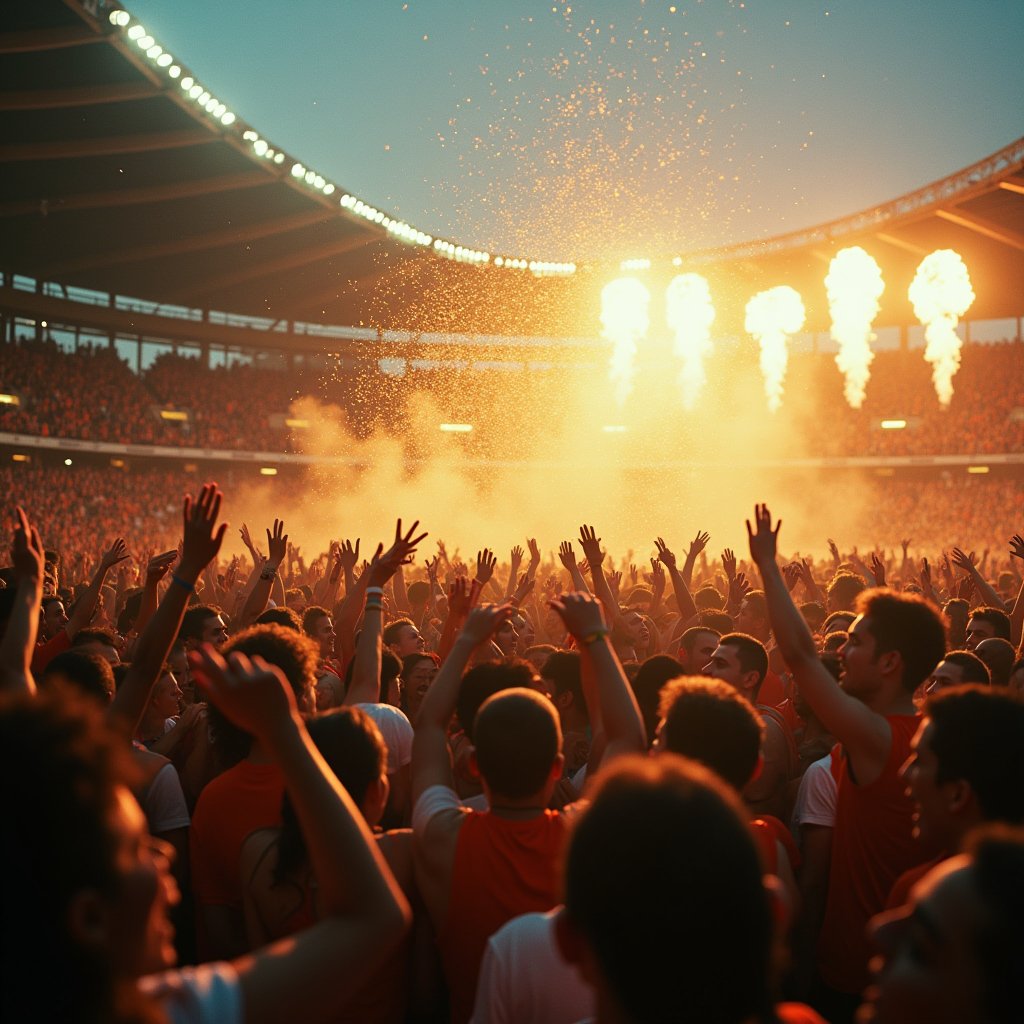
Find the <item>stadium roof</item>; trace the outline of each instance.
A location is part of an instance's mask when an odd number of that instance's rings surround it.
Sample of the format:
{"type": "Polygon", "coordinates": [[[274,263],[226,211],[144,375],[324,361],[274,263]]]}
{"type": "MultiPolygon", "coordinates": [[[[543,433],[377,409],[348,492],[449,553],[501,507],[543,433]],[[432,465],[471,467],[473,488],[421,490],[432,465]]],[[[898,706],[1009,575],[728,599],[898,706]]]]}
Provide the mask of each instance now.
{"type": "MultiPolygon", "coordinates": [[[[451,239],[438,239],[373,207],[372,197],[355,197],[292,154],[283,152],[203,87],[202,75],[162,48],[129,13],[104,0],[34,0],[7,7],[0,21],[0,268],[5,274],[0,306],[18,312],[9,274],[162,303],[294,321],[425,331],[572,337],[597,334],[600,287],[622,271],[618,264],[537,264],[526,254],[484,254],[451,239]]],[[[878,323],[915,323],[906,292],[919,260],[935,248],[955,248],[968,264],[977,296],[970,319],[1019,316],[1024,310],[1024,137],[971,167],[880,207],[796,233],[711,251],[670,254],[633,268],[657,289],[682,270],[694,269],[709,277],[722,328],[739,331],[746,299],[768,286],[790,284],[803,294],[811,329],[826,329],[828,314],[823,281],[832,255],[846,245],[861,244],[880,262],[887,284],[878,323]]]]}

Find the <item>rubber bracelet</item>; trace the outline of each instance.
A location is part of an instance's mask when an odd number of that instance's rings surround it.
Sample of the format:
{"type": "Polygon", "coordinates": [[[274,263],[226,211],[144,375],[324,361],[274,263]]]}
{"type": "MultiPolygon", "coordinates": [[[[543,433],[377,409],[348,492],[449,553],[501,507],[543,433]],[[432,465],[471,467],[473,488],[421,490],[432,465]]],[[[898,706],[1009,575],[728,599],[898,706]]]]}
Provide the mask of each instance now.
{"type": "Polygon", "coordinates": [[[581,642],[585,645],[589,645],[608,636],[610,631],[607,629],[599,629],[583,637],[581,642]]]}
{"type": "Polygon", "coordinates": [[[376,586],[367,586],[366,593],[368,596],[372,595],[383,596],[384,591],[382,587],[376,586]]]}
{"type": "Polygon", "coordinates": [[[183,588],[190,593],[195,593],[195,586],[179,576],[175,573],[171,573],[172,582],[183,588]]]}

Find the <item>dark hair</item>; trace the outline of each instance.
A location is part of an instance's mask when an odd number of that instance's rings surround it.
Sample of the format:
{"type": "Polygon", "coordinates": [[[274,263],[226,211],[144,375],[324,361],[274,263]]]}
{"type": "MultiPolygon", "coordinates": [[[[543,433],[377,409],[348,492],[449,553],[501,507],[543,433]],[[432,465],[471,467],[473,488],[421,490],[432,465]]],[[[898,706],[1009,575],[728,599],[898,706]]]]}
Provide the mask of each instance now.
{"type": "Polygon", "coordinates": [[[548,779],[556,759],[561,751],[562,739],[557,712],[551,702],[533,690],[519,687],[504,690],[487,698],[480,707],[473,721],[473,739],[478,769],[494,797],[512,799],[520,799],[540,792],[548,779]]]}
{"type": "Polygon", "coordinates": [[[709,628],[721,635],[731,632],[734,627],[734,622],[732,617],[724,611],[710,610],[711,609],[699,612],[697,619],[697,625],[702,627],[709,628]]]}
{"type": "Polygon", "coordinates": [[[9,881],[4,894],[4,958],[1,1003],[4,1020],[113,1020],[116,1016],[114,980],[101,955],[75,942],[67,927],[69,905],[78,892],[90,888],[114,896],[117,884],[116,857],[117,841],[110,825],[118,782],[131,780],[134,770],[126,747],[115,741],[103,726],[97,709],[70,696],[43,693],[35,698],[5,696],[0,702],[0,750],[4,762],[0,790],[9,837],[0,847],[0,870],[9,881]],[[43,956],[59,983],[40,985],[40,960],[43,956]]]}
{"type": "Polygon", "coordinates": [[[428,582],[421,580],[416,580],[409,584],[407,588],[407,596],[411,605],[425,604],[429,600],[431,592],[431,587],[428,582]]]}
{"type": "Polygon", "coordinates": [[[659,712],[662,719],[661,744],[667,751],[693,759],[710,768],[739,792],[754,775],[760,754],[764,731],[763,721],[752,705],[735,689],[723,681],[706,677],[686,676],[668,682],[661,691],[659,712]]]}
{"type": "Polygon", "coordinates": [[[309,605],[305,608],[302,618],[302,630],[307,635],[311,635],[317,623],[321,618],[330,616],[330,612],[326,608],[316,605],[309,605]]]}
{"type": "Polygon", "coordinates": [[[117,631],[124,636],[128,636],[138,618],[142,603],[144,591],[141,587],[128,594],[117,620],[117,631]]]}
{"type": "Polygon", "coordinates": [[[401,660],[401,666],[399,674],[402,679],[406,679],[419,661],[424,660],[432,662],[438,668],[440,663],[438,656],[432,652],[420,651],[416,651],[404,656],[401,660]]]}
{"type": "Polygon", "coordinates": [[[294,610],[284,605],[264,610],[254,621],[254,625],[275,624],[298,632],[302,632],[302,621],[294,610]]]}
{"type": "Polygon", "coordinates": [[[743,603],[748,604],[755,616],[767,622],[769,617],[766,597],[764,591],[759,589],[752,589],[745,594],[743,598],[743,603]]]}
{"type": "Polygon", "coordinates": [[[685,650],[689,656],[692,656],[698,641],[699,635],[711,633],[720,639],[721,635],[717,630],[707,626],[692,626],[684,631],[679,640],[679,647],[685,650]]]}
{"type": "MultiPolygon", "coordinates": [[[[366,712],[356,707],[345,706],[333,709],[310,720],[307,725],[309,735],[329,767],[358,807],[362,806],[370,785],[386,773],[387,749],[378,727],[366,712]]],[[[307,847],[291,800],[286,792],[282,802],[282,825],[278,846],[278,859],[273,871],[272,884],[276,886],[285,882],[307,860],[307,847]]]]}
{"type": "Polygon", "coordinates": [[[943,660],[957,666],[961,669],[962,683],[974,683],[991,685],[991,674],[989,669],[982,659],[972,652],[966,650],[948,651],[944,656],[943,660]]]}
{"type": "Polygon", "coordinates": [[[982,640],[975,649],[975,653],[979,659],[983,661],[988,668],[991,675],[991,684],[995,686],[1004,687],[1008,685],[1016,653],[1011,642],[999,637],[993,637],[982,640]]]}
{"type": "Polygon", "coordinates": [[[830,603],[841,609],[847,609],[852,608],[858,596],[866,587],[865,580],[861,576],[851,572],[839,571],[828,584],[827,591],[827,596],[830,603]]]}
{"type": "Polygon", "coordinates": [[[1009,616],[1005,610],[990,606],[979,606],[970,610],[968,619],[974,618],[987,623],[993,627],[995,636],[1011,641],[1011,625],[1009,616]]]}
{"type": "Polygon", "coordinates": [[[659,695],[666,682],[684,674],[685,670],[682,664],[675,658],[668,655],[653,655],[645,660],[634,675],[629,681],[644,722],[648,745],[654,742],[659,720],[659,695]]]}
{"type": "Polygon", "coordinates": [[[846,642],[849,636],[848,632],[840,630],[836,630],[826,634],[822,641],[822,653],[833,653],[838,651],[846,642]]]}
{"type": "Polygon", "coordinates": [[[565,908],[571,926],[583,933],[595,955],[602,975],[625,1015],[636,1021],[694,1020],[707,1024],[733,1024],[753,1020],[775,1020],[769,986],[773,926],[759,855],[738,797],[709,770],[672,754],[657,758],[623,757],[602,774],[590,806],[579,818],[570,839],[565,868],[565,908]]]}
{"type": "Polygon", "coordinates": [[[416,628],[412,620],[407,617],[403,617],[392,621],[383,629],[382,639],[384,644],[390,646],[398,641],[401,631],[406,626],[411,626],[416,628]]]}
{"type": "Polygon", "coordinates": [[[767,651],[761,642],[748,634],[734,632],[721,636],[718,644],[732,647],[736,650],[740,668],[743,673],[754,671],[758,673],[758,682],[753,692],[755,700],[769,668],[767,651]]]}
{"type": "Polygon", "coordinates": [[[456,700],[456,716],[468,739],[474,743],[474,723],[479,710],[489,697],[502,691],[517,688],[531,689],[535,675],[533,665],[520,658],[507,658],[500,661],[483,662],[474,666],[463,675],[456,700]]]}
{"type": "Polygon", "coordinates": [[[1024,917],[1024,887],[1019,883],[1024,874],[1024,829],[1001,826],[988,826],[972,834],[967,848],[973,859],[971,871],[976,888],[982,898],[984,923],[977,938],[977,959],[984,980],[981,989],[987,1019],[998,1024],[1007,1024],[1019,1020],[1022,995],[1022,976],[1020,965],[1024,958],[1024,930],[1019,926],[1024,917]]]}
{"type": "Polygon", "coordinates": [[[182,642],[201,641],[204,628],[208,619],[221,615],[222,611],[218,606],[201,604],[190,607],[184,614],[178,636],[182,642]]]}
{"type": "Polygon", "coordinates": [[[810,601],[799,604],[799,610],[810,629],[814,632],[818,632],[826,617],[826,609],[818,602],[814,601],[810,601]]]}
{"type": "MultiPolygon", "coordinates": [[[[292,689],[300,706],[306,703],[311,705],[310,696],[315,686],[318,655],[316,644],[309,638],[286,627],[270,624],[249,627],[231,638],[221,652],[226,656],[235,651],[251,657],[258,656],[281,669],[292,689]]],[[[252,736],[226,718],[213,704],[209,704],[207,714],[214,743],[227,767],[247,756],[251,748],[252,736]]]]}
{"type": "MultiPolygon", "coordinates": [[[[402,670],[402,662],[389,650],[385,648],[381,653],[381,660],[377,703],[386,703],[385,699],[387,690],[386,683],[399,676],[402,670]]],[[[351,684],[355,668],[356,660],[353,656],[348,662],[343,680],[344,692],[347,694],[351,684]]]]}
{"type": "Polygon", "coordinates": [[[47,688],[63,688],[68,685],[76,691],[79,697],[87,697],[105,707],[109,705],[116,690],[113,669],[108,661],[96,653],[83,651],[67,650],[54,657],[46,666],[41,675],[40,684],[47,688]]]}
{"type": "Polygon", "coordinates": [[[901,594],[880,587],[861,594],[858,599],[858,611],[864,616],[868,631],[875,641],[876,655],[895,651],[900,655],[903,665],[902,683],[905,690],[912,692],[930,675],[944,655],[946,638],[944,624],[937,608],[920,596],[901,594]]]}
{"type": "Polygon", "coordinates": [[[72,648],[92,643],[97,643],[118,648],[119,640],[110,630],[98,627],[87,627],[76,632],[71,642],[72,648]]]}
{"type": "Polygon", "coordinates": [[[969,783],[985,818],[1015,824],[1024,824],[1024,704],[1004,691],[981,685],[964,685],[945,689],[927,699],[925,712],[931,724],[930,743],[937,762],[936,782],[942,782],[963,779],[969,783]]]}
{"type": "Polygon", "coordinates": [[[850,626],[857,616],[855,612],[848,610],[838,610],[827,615],[822,624],[821,632],[826,635],[832,632],[836,632],[840,631],[847,632],[850,626]],[[846,626],[838,627],[834,624],[841,620],[845,620],[846,626]]]}
{"type": "Polygon", "coordinates": [[[582,686],[581,664],[579,652],[554,650],[545,661],[540,671],[541,677],[553,683],[553,696],[556,698],[567,692],[572,694],[574,705],[585,710],[582,686]]]}
{"type": "Polygon", "coordinates": [[[699,611],[708,610],[724,610],[725,604],[725,600],[719,591],[713,585],[706,584],[698,589],[693,596],[694,605],[699,611]]]}

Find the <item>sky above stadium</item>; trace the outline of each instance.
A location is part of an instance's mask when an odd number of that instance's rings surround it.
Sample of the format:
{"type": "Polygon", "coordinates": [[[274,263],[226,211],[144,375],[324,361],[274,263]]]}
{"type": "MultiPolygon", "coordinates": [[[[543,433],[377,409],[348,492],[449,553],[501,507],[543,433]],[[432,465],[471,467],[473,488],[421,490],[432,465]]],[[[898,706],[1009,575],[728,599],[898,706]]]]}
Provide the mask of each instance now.
{"type": "Polygon", "coordinates": [[[292,0],[128,0],[127,7],[198,79],[271,142],[343,188],[430,233],[490,251],[553,260],[657,256],[788,232],[885,202],[974,162],[1024,134],[1024,82],[1018,57],[1024,37],[1024,3],[1019,0],[744,0],[547,0],[292,0]]]}

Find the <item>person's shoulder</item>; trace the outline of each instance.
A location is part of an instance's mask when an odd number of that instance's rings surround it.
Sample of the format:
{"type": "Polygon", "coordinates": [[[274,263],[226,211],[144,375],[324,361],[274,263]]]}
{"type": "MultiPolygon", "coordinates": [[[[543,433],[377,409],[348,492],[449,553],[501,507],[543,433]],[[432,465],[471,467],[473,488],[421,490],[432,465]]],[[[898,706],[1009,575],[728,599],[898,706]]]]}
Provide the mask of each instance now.
{"type": "Polygon", "coordinates": [[[408,718],[402,710],[390,704],[384,703],[360,703],[355,706],[369,715],[379,727],[386,723],[393,725],[403,730],[407,729],[411,732],[412,726],[408,718]]]}

